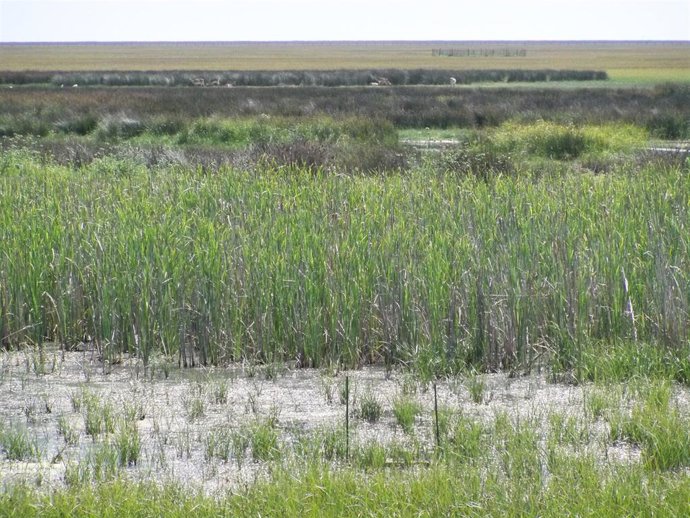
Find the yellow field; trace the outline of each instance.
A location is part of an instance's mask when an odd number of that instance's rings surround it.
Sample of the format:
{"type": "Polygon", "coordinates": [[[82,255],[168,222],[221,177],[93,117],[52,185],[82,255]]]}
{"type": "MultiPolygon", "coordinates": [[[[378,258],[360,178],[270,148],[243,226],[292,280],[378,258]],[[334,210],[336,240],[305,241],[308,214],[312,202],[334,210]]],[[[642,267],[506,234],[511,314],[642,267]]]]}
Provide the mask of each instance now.
{"type": "Polygon", "coordinates": [[[690,42],[408,42],[292,42],[288,43],[147,43],[125,44],[0,44],[0,70],[10,71],[29,70],[93,71],[106,70],[257,70],[390,68],[499,69],[538,69],[543,68],[605,70],[613,80],[627,82],[690,81],[690,42]],[[433,57],[431,49],[450,49],[480,54],[493,50],[496,56],[433,57]],[[525,56],[505,57],[499,55],[507,50],[509,54],[519,50],[525,56]]]}

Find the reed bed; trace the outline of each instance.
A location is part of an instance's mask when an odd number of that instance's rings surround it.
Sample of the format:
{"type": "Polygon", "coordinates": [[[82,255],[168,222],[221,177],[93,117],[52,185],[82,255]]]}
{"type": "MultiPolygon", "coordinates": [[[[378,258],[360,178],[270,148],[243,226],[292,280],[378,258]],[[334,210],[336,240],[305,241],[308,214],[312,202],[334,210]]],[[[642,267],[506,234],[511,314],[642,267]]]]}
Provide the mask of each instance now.
{"type": "Polygon", "coordinates": [[[690,89],[685,85],[666,84],[652,89],[596,88],[551,89],[542,87],[519,88],[498,86],[493,88],[436,86],[404,87],[341,87],[332,89],[320,87],[284,88],[280,87],[190,88],[138,87],[118,88],[100,87],[78,88],[0,88],[0,136],[27,135],[45,136],[53,133],[85,135],[118,122],[130,121],[130,130],[149,128],[159,134],[169,134],[194,125],[198,120],[211,117],[244,119],[268,116],[306,120],[327,117],[333,119],[363,118],[388,121],[397,128],[485,128],[497,126],[507,121],[533,122],[541,120],[582,125],[586,124],[627,123],[645,127],[657,138],[690,139],[690,89]]]}
{"type": "Polygon", "coordinates": [[[654,166],[600,176],[570,173],[539,178],[520,173],[487,179],[455,175],[424,166],[410,172],[373,175],[344,175],[266,164],[250,173],[226,168],[212,174],[195,168],[150,168],[105,156],[82,168],[67,168],[39,160],[26,151],[4,152],[0,165],[0,341],[7,348],[56,342],[68,349],[89,341],[112,362],[122,353],[135,354],[146,362],[152,354],[176,355],[183,366],[240,360],[289,361],[301,367],[334,363],[355,366],[370,362],[403,363],[436,373],[473,365],[486,369],[525,367],[546,356],[563,369],[577,364],[584,347],[595,343],[639,340],[677,349],[688,346],[690,287],[690,181],[685,168],[654,166]]]}

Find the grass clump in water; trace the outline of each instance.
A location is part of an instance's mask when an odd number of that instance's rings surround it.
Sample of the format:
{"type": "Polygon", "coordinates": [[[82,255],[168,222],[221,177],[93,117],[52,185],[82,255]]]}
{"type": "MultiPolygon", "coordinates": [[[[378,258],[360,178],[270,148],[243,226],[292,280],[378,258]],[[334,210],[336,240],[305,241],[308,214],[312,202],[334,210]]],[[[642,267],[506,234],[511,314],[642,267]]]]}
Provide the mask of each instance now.
{"type": "Polygon", "coordinates": [[[6,428],[0,425],[0,448],[8,460],[13,461],[40,460],[41,454],[37,440],[34,436],[30,435],[29,431],[24,427],[14,425],[6,428]]]}
{"type": "Polygon", "coordinates": [[[380,419],[382,412],[382,407],[380,402],[376,396],[371,391],[367,391],[360,397],[359,402],[358,417],[371,423],[375,423],[380,419]]]}
{"type": "Polygon", "coordinates": [[[406,396],[398,396],[393,402],[393,413],[397,422],[406,433],[412,433],[416,418],[422,411],[420,404],[415,400],[406,396]]]}

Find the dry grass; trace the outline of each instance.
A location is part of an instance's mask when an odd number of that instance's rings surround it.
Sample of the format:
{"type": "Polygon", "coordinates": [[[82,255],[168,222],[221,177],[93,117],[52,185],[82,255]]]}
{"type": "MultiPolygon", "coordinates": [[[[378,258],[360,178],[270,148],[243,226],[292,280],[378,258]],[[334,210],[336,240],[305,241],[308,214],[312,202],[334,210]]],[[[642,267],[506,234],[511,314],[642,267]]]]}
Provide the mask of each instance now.
{"type": "Polygon", "coordinates": [[[43,70],[83,71],[88,70],[299,70],[386,68],[451,68],[460,70],[473,69],[536,69],[541,68],[606,70],[613,79],[644,82],[671,80],[690,81],[690,43],[685,42],[399,42],[292,42],[288,43],[196,43],[70,44],[0,45],[0,67],[5,71],[43,70]],[[524,50],[526,55],[519,57],[439,57],[431,55],[433,48],[481,50],[524,50]]]}

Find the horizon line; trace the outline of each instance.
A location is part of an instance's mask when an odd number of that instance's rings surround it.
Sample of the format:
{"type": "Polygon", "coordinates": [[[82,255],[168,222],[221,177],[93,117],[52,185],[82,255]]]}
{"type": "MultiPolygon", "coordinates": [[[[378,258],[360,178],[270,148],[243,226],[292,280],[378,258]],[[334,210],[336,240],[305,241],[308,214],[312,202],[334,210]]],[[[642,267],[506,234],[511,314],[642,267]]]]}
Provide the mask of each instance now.
{"type": "Polygon", "coordinates": [[[137,45],[160,44],[206,44],[210,45],[227,44],[288,44],[292,43],[305,44],[360,44],[364,43],[385,44],[408,43],[496,43],[500,44],[513,43],[531,44],[537,43],[663,43],[690,44],[690,40],[667,39],[566,39],[562,40],[546,39],[488,39],[484,40],[478,39],[412,39],[408,40],[394,39],[375,40],[371,39],[352,40],[348,39],[336,40],[302,40],[296,39],[294,40],[114,40],[102,41],[98,40],[72,41],[0,41],[0,45],[137,45]]]}

